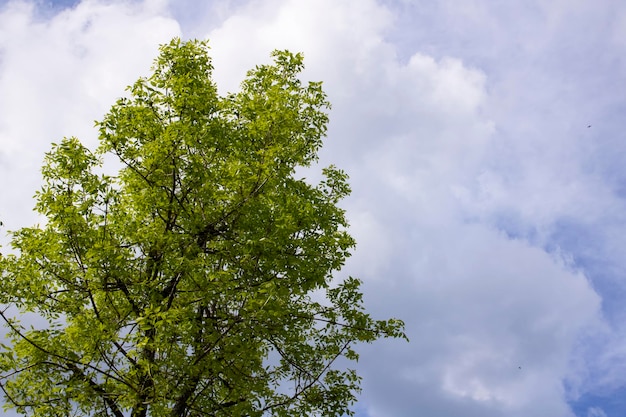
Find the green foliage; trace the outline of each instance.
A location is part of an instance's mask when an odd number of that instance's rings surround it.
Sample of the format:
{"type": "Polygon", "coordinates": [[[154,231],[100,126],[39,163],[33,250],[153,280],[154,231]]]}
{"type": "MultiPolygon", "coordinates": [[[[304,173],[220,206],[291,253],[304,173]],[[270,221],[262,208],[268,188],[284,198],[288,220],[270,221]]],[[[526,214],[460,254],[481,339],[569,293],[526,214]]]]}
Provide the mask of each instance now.
{"type": "Polygon", "coordinates": [[[352,369],[336,369],[337,358],[359,359],[353,345],[383,337],[404,337],[400,320],[374,321],[363,309],[358,280],[351,278],[333,286],[332,276],[343,264],[355,242],[346,231],[346,218],[336,203],[349,193],[346,175],[334,167],[324,169],[325,180],[315,186],[293,176],[295,168],[313,163],[326,131],[328,102],[319,82],[303,85],[297,77],[303,66],[302,55],[274,51],[274,63],[250,71],[237,94],[220,97],[211,78],[212,67],[205,42],[175,40],[163,46],[149,78],[142,78],[129,88],[131,98],[119,100],[98,125],[101,146],[93,153],[74,138],[64,139],[47,154],[42,171],[45,184],[37,194],[36,209],[48,219],[44,227],[24,228],[12,234],[15,254],[0,257],[2,316],[8,325],[9,341],[0,351],[0,382],[9,406],[31,416],[288,416],[349,414],[359,388],[359,378],[352,369]],[[103,155],[115,155],[123,165],[115,177],[100,174],[103,155]],[[30,312],[39,317],[37,328],[25,327],[9,313],[19,315],[30,312]]]}

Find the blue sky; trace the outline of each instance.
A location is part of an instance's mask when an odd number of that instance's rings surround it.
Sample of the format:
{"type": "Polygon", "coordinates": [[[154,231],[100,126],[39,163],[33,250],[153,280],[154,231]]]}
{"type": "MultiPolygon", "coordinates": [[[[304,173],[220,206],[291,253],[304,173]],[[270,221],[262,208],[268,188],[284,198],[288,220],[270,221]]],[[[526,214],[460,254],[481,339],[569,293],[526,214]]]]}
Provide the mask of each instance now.
{"type": "Polygon", "coordinates": [[[248,68],[269,60],[269,51],[284,48],[305,53],[306,79],[322,80],[333,104],[329,133],[320,163],[334,163],[350,173],[353,195],[345,202],[358,248],[340,275],[355,275],[364,280],[365,300],[377,317],[397,316],[405,320],[411,343],[382,341],[364,347],[358,370],[365,379],[357,413],[361,417],[534,417],[618,417],[624,414],[626,385],[626,208],[626,94],[626,4],[611,0],[510,0],[425,1],[415,0],[182,0],[86,1],[0,1],[0,176],[6,179],[0,203],[0,217],[10,230],[36,222],[30,211],[43,153],[60,137],[74,135],[90,146],[97,142],[92,120],[99,119],[130,82],[147,73],[159,45],[174,36],[210,38],[220,91],[234,91],[248,68]]]}

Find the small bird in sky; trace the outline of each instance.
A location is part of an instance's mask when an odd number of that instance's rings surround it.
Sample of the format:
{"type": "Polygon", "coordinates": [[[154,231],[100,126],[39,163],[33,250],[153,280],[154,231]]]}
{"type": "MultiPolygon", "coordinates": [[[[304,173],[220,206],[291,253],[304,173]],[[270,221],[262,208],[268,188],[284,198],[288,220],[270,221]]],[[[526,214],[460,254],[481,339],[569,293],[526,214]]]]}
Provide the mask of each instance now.
{"type": "Polygon", "coordinates": [[[589,128],[593,125],[587,125],[587,128],[589,128]]]}

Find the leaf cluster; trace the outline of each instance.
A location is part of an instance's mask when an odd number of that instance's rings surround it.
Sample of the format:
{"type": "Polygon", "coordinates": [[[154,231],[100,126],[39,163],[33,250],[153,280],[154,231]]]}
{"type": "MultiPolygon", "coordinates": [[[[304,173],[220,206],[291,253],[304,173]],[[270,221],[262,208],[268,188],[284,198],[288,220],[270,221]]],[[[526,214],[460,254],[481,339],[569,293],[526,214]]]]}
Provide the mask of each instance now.
{"type": "Polygon", "coordinates": [[[174,40],[162,47],[149,78],[141,78],[129,88],[130,98],[119,99],[98,125],[101,146],[92,153],[75,138],[66,138],[47,153],[42,171],[44,185],[37,195],[36,209],[47,218],[47,224],[14,231],[12,243],[16,254],[0,257],[2,317],[7,325],[9,340],[0,352],[0,385],[10,407],[30,416],[258,416],[347,415],[359,389],[359,378],[353,370],[336,368],[337,358],[359,359],[353,345],[383,337],[404,337],[400,320],[376,321],[364,312],[358,280],[351,278],[332,286],[333,273],[342,267],[353,245],[343,210],[336,204],[350,192],[345,173],[334,167],[324,169],[325,180],[315,186],[294,177],[295,168],[313,163],[326,131],[329,104],[320,83],[303,84],[297,77],[303,68],[303,56],[279,50],[273,53],[274,62],[250,70],[238,93],[221,97],[211,77],[213,70],[206,42],[174,40]],[[103,175],[102,160],[106,154],[115,156],[123,166],[116,175],[103,175]],[[35,313],[42,324],[36,328],[22,325],[11,313],[35,313]]]}

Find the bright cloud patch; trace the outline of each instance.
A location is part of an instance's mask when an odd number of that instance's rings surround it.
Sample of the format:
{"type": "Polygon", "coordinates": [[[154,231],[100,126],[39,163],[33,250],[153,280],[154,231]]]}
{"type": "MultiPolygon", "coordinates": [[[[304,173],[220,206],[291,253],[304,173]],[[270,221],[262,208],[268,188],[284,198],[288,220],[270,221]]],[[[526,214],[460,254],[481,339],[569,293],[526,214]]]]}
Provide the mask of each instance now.
{"type": "Polygon", "coordinates": [[[31,197],[38,187],[39,171],[44,152],[49,150],[51,142],[58,141],[64,136],[77,136],[90,145],[94,145],[96,135],[93,124],[138,76],[147,72],[160,44],[179,34],[178,23],[164,16],[164,9],[153,4],[130,3],[120,4],[87,1],[57,14],[49,20],[40,20],[33,3],[16,1],[7,3],[0,11],[0,92],[0,176],[15,179],[3,185],[3,200],[12,202],[0,208],[0,215],[10,229],[24,225],[18,219],[28,213],[33,205],[31,197]]]}

